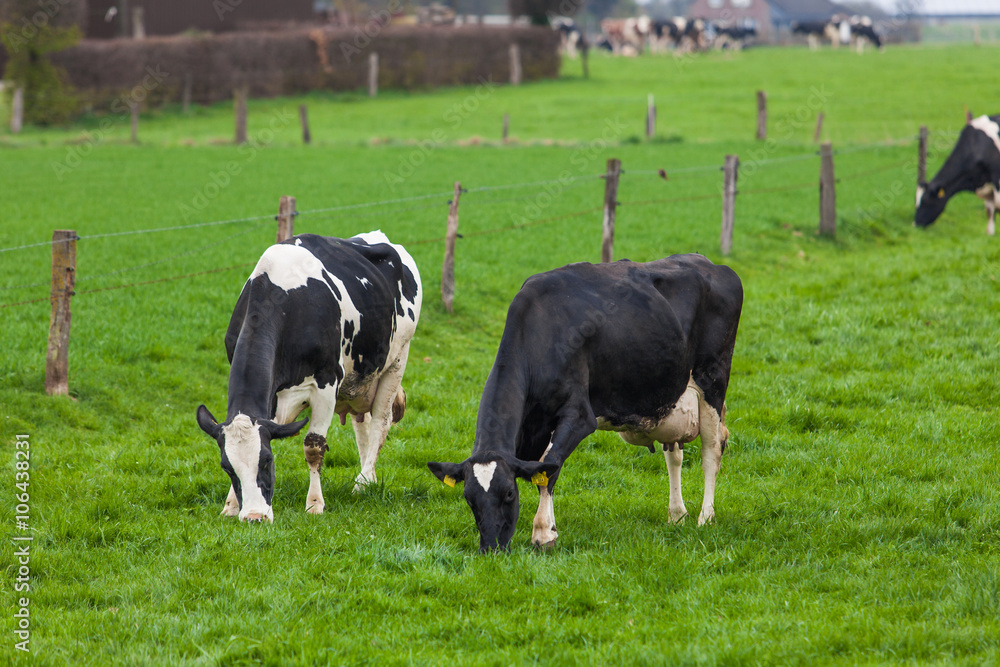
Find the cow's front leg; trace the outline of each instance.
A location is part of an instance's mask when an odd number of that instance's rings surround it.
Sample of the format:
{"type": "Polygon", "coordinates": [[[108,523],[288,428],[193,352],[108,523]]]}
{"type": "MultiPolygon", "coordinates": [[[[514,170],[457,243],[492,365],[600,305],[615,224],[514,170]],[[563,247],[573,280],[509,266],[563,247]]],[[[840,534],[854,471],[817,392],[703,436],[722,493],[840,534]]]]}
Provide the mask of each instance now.
{"type": "Polygon", "coordinates": [[[540,494],[539,505],[533,521],[532,538],[532,545],[541,548],[551,548],[556,543],[558,536],[555,524],[553,500],[553,491],[546,485],[538,486],[540,494]]]}
{"type": "Polygon", "coordinates": [[[717,475],[721,466],[721,459],[728,436],[728,431],[724,424],[724,406],[722,416],[710,405],[703,398],[699,398],[699,407],[700,433],[702,441],[702,465],[705,479],[703,504],[698,521],[698,527],[714,520],[714,499],[717,475]]]}
{"type": "Polygon", "coordinates": [[[683,443],[664,443],[663,450],[668,469],[669,487],[669,500],[668,511],[671,523],[682,523],[687,516],[687,510],[682,496],[681,485],[681,472],[683,460],[683,443]]]}
{"type": "Polygon", "coordinates": [[[228,495],[220,515],[234,517],[238,516],[240,511],[239,500],[237,497],[233,486],[231,485],[228,495]]]}
{"type": "Polygon", "coordinates": [[[306,502],[306,512],[313,514],[322,514],[325,508],[325,503],[322,492],[321,481],[321,470],[325,454],[328,449],[325,437],[317,433],[308,432],[304,440],[304,455],[309,471],[310,482],[306,502]]]}
{"type": "Polygon", "coordinates": [[[986,199],[984,203],[988,214],[987,234],[991,236],[995,235],[995,216],[997,208],[1000,207],[1000,183],[994,189],[992,200],[986,199]]]}
{"type": "MultiPolygon", "coordinates": [[[[588,404],[575,409],[567,410],[567,415],[554,431],[551,442],[539,460],[558,464],[560,471],[562,465],[582,440],[597,429],[597,420],[588,404]]],[[[554,546],[558,538],[555,522],[553,500],[554,487],[559,475],[558,471],[554,476],[547,480],[547,484],[537,485],[540,492],[539,506],[533,522],[532,541],[533,546],[547,549],[554,546]]]]}
{"type": "MultiPolygon", "coordinates": [[[[315,385],[309,390],[308,401],[311,411],[310,425],[303,444],[304,457],[308,467],[310,480],[305,506],[306,513],[319,514],[324,513],[325,505],[321,483],[321,471],[325,454],[328,448],[326,437],[335,413],[337,386],[333,384],[322,388],[315,385]]],[[[281,423],[287,423],[295,419],[302,408],[301,397],[289,395],[288,402],[279,397],[275,420],[281,423]]]]}

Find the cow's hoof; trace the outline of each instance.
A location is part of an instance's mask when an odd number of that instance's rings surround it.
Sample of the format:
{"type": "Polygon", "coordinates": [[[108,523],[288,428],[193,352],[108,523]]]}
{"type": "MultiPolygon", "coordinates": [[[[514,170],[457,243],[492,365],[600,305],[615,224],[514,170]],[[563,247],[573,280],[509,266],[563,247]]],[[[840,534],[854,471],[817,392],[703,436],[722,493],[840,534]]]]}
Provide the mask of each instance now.
{"type": "Polygon", "coordinates": [[[683,525],[688,515],[686,510],[677,511],[669,510],[670,523],[676,525],[683,525]]]}
{"type": "Polygon", "coordinates": [[[714,521],[715,517],[714,510],[712,509],[707,509],[702,511],[699,517],[698,522],[698,526],[700,527],[706,524],[714,521]]]}
{"type": "Polygon", "coordinates": [[[221,511],[220,515],[225,516],[234,517],[238,517],[240,509],[238,504],[233,505],[226,503],[221,511]]]}
{"type": "Polygon", "coordinates": [[[306,509],[306,513],[313,514],[320,514],[324,513],[325,505],[322,501],[307,501],[306,509]]]}
{"type": "Polygon", "coordinates": [[[557,542],[557,538],[554,538],[549,541],[545,542],[533,541],[533,546],[540,551],[550,551],[555,547],[557,542]]]}
{"type": "Polygon", "coordinates": [[[555,545],[559,536],[555,530],[549,530],[547,531],[538,531],[533,534],[532,539],[532,545],[537,549],[545,551],[552,549],[555,545]]]}
{"type": "Polygon", "coordinates": [[[356,482],[353,488],[352,492],[356,494],[366,490],[368,486],[374,484],[376,480],[374,477],[370,479],[360,475],[356,478],[356,482]]]}

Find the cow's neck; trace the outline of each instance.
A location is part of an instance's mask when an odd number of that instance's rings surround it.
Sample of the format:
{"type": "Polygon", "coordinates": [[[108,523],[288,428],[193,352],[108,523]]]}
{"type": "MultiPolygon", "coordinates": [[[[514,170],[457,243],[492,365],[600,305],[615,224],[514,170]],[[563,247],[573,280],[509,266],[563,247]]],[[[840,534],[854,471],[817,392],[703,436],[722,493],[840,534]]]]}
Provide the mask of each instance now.
{"type": "Polygon", "coordinates": [[[498,358],[487,380],[479,406],[473,455],[491,451],[513,455],[515,454],[517,438],[523,419],[526,396],[526,384],[520,371],[516,366],[505,364],[498,358]]]}
{"type": "Polygon", "coordinates": [[[276,387],[275,365],[278,337],[272,322],[272,327],[260,326],[256,328],[245,327],[241,333],[235,348],[230,371],[227,419],[232,419],[236,414],[240,413],[256,418],[272,419],[274,412],[274,399],[276,387]]]}
{"type": "Polygon", "coordinates": [[[945,197],[949,198],[958,192],[967,191],[974,191],[985,183],[978,169],[969,164],[968,156],[964,154],[959,155],[959,147],[965,151],[969,151],[969,142],[960,140],[958,146],[947,159],[939,171],[928,185],[929,190],[934,191],[945,189],[945,197]]]}

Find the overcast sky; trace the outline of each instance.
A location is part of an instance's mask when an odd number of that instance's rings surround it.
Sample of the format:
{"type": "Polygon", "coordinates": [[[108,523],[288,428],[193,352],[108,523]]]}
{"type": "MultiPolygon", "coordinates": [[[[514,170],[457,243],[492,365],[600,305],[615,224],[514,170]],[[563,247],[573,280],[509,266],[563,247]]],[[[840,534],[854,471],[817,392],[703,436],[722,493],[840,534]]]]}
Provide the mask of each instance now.
{"type": "MultiPolygon", "coordinates": [[[[929,14],[1000,14],[1000,0],[923,0],[924,11],[929,14]]],[[[891,12],[895,10],[896,0],[871,0],[891,12]]]]}

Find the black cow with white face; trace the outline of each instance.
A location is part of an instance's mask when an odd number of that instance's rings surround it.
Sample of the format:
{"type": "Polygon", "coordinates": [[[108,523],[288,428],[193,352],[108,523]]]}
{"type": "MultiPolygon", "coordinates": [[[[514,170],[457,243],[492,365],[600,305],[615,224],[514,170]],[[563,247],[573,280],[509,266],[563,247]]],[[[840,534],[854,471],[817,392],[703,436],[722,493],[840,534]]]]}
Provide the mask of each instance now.
{"type": "Polygon", "coordinates": [[[917,227],[926,227],[934,223],[944,210],[947,201],[958,192],[972,191],[983,200],[988,214],[987,235],[995,235],[995,213],[1000,204],[1000,115],[990,116],[984,115],[974,119],[964,127],[954,148],[942,167],[929,183],[919,183],[916,198],[916,211],[914,223],[917,227]]]}
{"type": "Polygon", "coordinates": [[[672,522],[687,516],[680,485],[683,444],[701,435],[705,493],[698,525],[714,519],[714,485],[728,436],[725,424],[725,399],[743,296],[741,280],[729,267],[715,265],[702,256],[689,253],[644,264],[624,260],[607,264],[574,264],[527,279],[510,306],[499,349],[481,399],[472,455],[462,463],[428,463],[431,472],[447,485],[464,482],[464,497],[474,513],[482,552],[509,548],[519,512],[517,478],[528,480],[540,488],[540,503],[533,524],[532,543],[550,547],[557,539],[552,496],[562,465],[582,440],[597,429],[617,431],[626,442],[650,448],[661,442],[668,467],[670,491],[668,510],[672,522]]]}
{"type": "Polygon", "coordinates": [[[307,405],[312,410],[303,448],[311,476],[305,511],[317,514],[325,509],[319,474],[327,447],[326,434],[336,414],[343,425],[351,415],[362,467],[354,490],[376,480],[374,466],[391,424],[401,419],[406,400],[401,383],[420,311],[422,297],[419,273],[413,260],[402,246],[392,244],[382,232],[370,232],[346,240],[303,234],[268,248],[258,261],[237,302],[224,341],[231,366],[226,420],[219,425],[204,404],[197,409],[197,424],[219,443],[222,467],[233,482],[222,513],[245,520],[273,520],[274,467],[270,441],[295,435],[307,421],[293,421],[307,405]]]}

